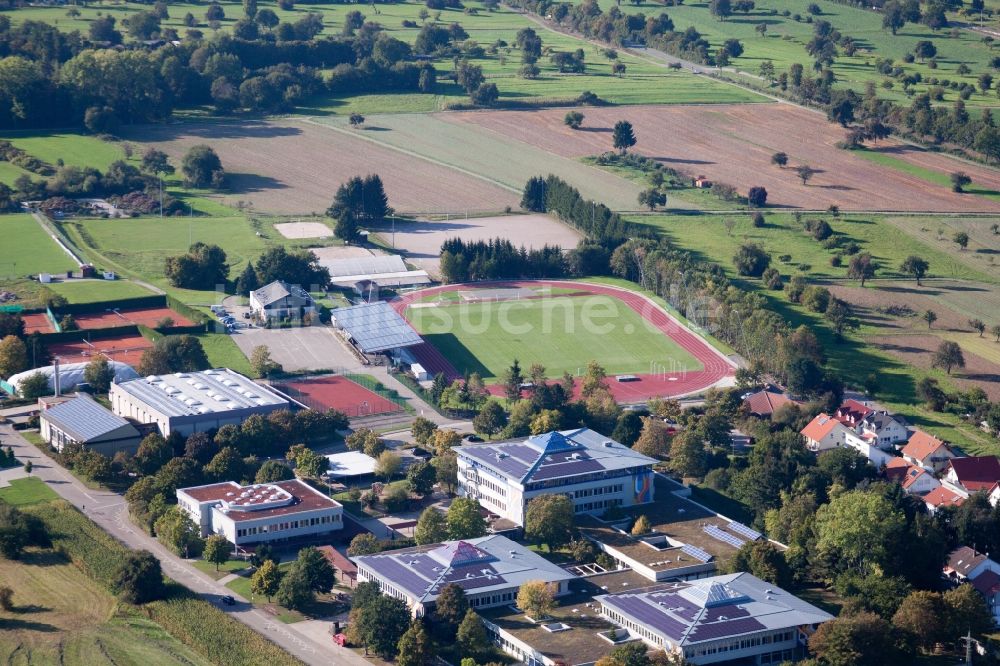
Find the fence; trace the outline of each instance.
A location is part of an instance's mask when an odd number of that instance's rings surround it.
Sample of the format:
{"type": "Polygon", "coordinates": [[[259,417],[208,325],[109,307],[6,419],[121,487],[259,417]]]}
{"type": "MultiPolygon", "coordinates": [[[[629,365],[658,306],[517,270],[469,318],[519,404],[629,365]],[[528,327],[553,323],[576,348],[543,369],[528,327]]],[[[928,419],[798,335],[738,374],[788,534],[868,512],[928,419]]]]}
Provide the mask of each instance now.
{"type": "Polygon", "coordinates": [[[0,379],[0,389],[1,389],[10,395],[16,395],[16,390],[14,386],[4,380],[0,379]]]}
{"type": "Polygon", "coordinates": [[[57,319],[50,306],[46,305],[46,313],[56,333],[62,333],[63,331],[57,319]]]}

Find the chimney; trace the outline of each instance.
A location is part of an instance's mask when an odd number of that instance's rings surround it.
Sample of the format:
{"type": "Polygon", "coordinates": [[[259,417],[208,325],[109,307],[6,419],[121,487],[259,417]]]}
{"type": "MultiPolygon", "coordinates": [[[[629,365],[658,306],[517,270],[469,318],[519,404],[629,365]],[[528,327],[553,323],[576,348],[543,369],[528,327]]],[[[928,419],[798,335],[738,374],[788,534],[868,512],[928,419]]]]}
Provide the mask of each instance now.
{"type": "Polygon", "coordinates": [[[55,397],[59,397],[61,392],[60,379],[60,360],[58,356],[54,360],[53,364],[54,370],[54,393],[55,397]]]}

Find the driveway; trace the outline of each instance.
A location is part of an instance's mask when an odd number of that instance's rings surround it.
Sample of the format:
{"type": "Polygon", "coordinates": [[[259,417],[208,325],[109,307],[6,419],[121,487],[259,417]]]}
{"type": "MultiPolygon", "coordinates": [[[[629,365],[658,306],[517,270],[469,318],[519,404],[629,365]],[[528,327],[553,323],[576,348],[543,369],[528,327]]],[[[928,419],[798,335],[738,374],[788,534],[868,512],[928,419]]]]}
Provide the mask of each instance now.
{"type": "Polygon", "coordinates": [[[347,350],[332,328],[324,326],[311,326],[311,327],[276,329],[255,328],[237,329],[232,335],[234,341],[249,359],[254,348],[260,345],[267,346],[271,353],[272,360],[280,364],[286,371],[305,370],[353,370],[361,365],[357,358],[347,350]]]}
{"type": "Polygon", "coordinates": [[[286,625],[254,607],[244,599],[172,553],[130,521],[127,506],[122,496],[108,491],[96,491],[88,488],[44,453],[24,439],[8,425],[0,425],[0,444],[13,447],[17,460],[33,463],[33,475],[39,478],[64,499],[78,508],[103,529],[132,550],[144,549],[153,553],[160,561],[165,574],[191,590],[203,599],[264,636],[307,664],[321,666],[371,666],[369,662],[351,651],[337,646],[330,641],[323,640],[315,625],[307,625],[300,631],[295,624],[286,625]],[[221,605],[220,598],[225,595],[233,595],[239,602],[233,606],[221,605]]]}

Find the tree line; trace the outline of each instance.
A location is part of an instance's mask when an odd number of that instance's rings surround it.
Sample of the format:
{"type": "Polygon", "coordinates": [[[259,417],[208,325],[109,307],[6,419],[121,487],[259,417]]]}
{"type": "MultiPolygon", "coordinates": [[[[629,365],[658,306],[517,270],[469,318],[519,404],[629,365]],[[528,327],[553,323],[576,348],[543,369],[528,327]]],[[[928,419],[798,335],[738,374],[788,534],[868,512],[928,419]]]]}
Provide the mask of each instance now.
{"type": "Polygon", "coordinates": [[[459,238],[447,239],[442,245],[440,262],[442,281],[447,283],[518,278],[556,278],[567,276],[567,262],[560,247],[546,245],[541,248],[526,249],[523,245],[519,248],[506,238],[497,238],[486,241],[464,241],[459,238]]]}

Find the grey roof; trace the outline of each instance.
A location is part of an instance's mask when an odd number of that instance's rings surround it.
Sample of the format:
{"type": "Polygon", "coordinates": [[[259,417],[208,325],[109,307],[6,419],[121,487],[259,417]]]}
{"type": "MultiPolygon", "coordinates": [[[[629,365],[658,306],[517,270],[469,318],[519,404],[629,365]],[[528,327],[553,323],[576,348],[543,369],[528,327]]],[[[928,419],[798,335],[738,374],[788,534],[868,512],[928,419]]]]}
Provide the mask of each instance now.
{"type": "Polygon", "coordinates": [[[139,432],[130,422],[106,409],[86,394],[78,394],[75,398],[49,408],[42,412],[41,417],[45,419],[78,442],[86,443],[123,429],[120,435],[123,438],[139,436],[139,432]]]}
{"type": "Polygon", "coordinates": [[[602,612],[612,610],[643,626],[675,646],[685,646],[769,630],[777,630],[826,622],[834,617],[784,590],[759,579],[748,573],[736,573],[687,582],[675,583],[672,587],[649,592],[600,596],[595,599],[602,604],[602,612]]]}
{"type": "Polygon", "coordinates": [[[382,301],[332,310],[331,317],[335,324],[347,332],[361,350],[366,353],[375,353],[395,348],[411,346],[423,343],[423,340],[410,324],[387,303],[382,301]]]}
{"type": "Polygon", "coordinates": [[[971,547],[963,546],[949,553],[947,567],[964,577],[968,577],[969,573],[985,561],[989,559],[988,555],[978,552],[971,547]]]}
{"type": "Polygon", "coordinates": [[[369,276],[373,277],[385,273],[400,273],[408,271],[401,256],[397,255],[380,255],[378,256],[356,257],[331,260],[320,260],[319,264],[328,269],[331,277],[335,279],[345,276],[369,276]]]}
{"type": "Polygon", "coordinates": [[[511,540],[499,535],[443,543],[351,558],[360,567],[365,567],[381,578],[401,588],[417,603],[431,603],[446,584],[455,583],[468,593],[480,593],[519,587],[529,581],[555,582],[574,579],[576,576],[511,540]]]}
{"type": "Polygon", "coordinates": [[[229,369],[210,370],[157,376],[153,375],[117,384],[113,389],[123,391],[143,402],[153,409],[169,417],[188,416],[270,406],[288,406],[289,402],[271,389],[229,369]]]}
{"type": "Polygon", "coordinates": [[[284,298],[291,296],[295,299],[304,303],[309,302],[310,298],[307,292],[297,285],[291,285],[281,280],[273,282],[258,289],[253,292],[254,298],[265,307],[281,300],[284,298]]]}
{"type": "Polygon", "coordinates": [[[526,439],[500,443],[463,446],[456,449],[457,455],[492,470],[499,475],[522,485],[535,481],[541,481],[603,471],[618,470],[652,465],[657,461],[587,428],[582,428],[533,436],[526,439]]]}

